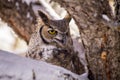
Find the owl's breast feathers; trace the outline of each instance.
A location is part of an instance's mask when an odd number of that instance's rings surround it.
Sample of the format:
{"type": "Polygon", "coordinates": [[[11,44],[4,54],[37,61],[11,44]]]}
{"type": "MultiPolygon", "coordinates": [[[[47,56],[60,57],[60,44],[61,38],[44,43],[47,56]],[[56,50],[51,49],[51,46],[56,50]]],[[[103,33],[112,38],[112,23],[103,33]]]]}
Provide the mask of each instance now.
{"type": "Polygon", "coordinates": [[[85,72],[82,67],[84,67],[81,63],[77,55],[77,53],[73,52],[72,51],[63,49],[55,48],[49,49],[51,48],[47,49],[43,48],[42,49],[38,51],[38,50],[33,51],[32,53],[28,53],[27,57],[29,57],[37,60],[41,60],[52,64],[60,66],[72,71],[73,72],[78,73],[76,74],[81,74],[85,72]]]}
{"type": "Polygon", "coordinates": [[[81,74],[85,72],[86,71],[82,68],[84,67],[81,63],[78,56],[77,52],[74,52],[70,50],[60,49],[62,50],[58,49],[54,49],[53,52],[53,58],[47,61],[48,62],[49,62],[56,65],[61,66],[67,69],[72,71],[73,72],[78,73],[76,74],[81,74]]]}

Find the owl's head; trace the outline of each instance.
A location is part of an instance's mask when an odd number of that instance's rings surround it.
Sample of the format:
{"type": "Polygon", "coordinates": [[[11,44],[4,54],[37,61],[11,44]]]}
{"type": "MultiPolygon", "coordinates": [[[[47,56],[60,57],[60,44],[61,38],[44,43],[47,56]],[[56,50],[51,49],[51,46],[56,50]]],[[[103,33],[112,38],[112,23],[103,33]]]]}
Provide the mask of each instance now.
{"type": "Polygon", "coordinates": [[[67,15],[67,17],[66,15],[63,19],[59,20],[55,20],[51,19],[44,13],[40,11],[38,12],[40,17],[41,17],[43,23],[41,27],[40,25],[39,32],[39,34],[42,40],[45,44],[49,44],[56,45],[58,47],[62,48],[66,47],[67,44],[69,44],[70,38],[71,40],[69,28],[69,23],[71,19],[71,17],[67,15]]]}

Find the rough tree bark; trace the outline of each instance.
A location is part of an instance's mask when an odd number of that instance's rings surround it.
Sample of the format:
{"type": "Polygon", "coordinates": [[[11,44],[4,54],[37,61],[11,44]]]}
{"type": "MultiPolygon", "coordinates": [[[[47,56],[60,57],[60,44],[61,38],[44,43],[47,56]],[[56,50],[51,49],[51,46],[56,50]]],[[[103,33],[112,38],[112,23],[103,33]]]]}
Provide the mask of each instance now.
{"type": "Polygon", "coordinates": [[[61,5],[61,6],[65,8],[75,20],[77,25],[78,25],[81,37],[82,40],[85,48],[87,61],[88,61],[88,66],[90,70],[91,70],[93,75],[92,80],[119,80],[120,78],[120,23],[119,25],[120,19],[120,2],[119,0],[115,0],[116,2],[115,10],[115,14],[113,13],[112,12],[109,4],[109,0],[51,0],[57,2],[61,5]]]}

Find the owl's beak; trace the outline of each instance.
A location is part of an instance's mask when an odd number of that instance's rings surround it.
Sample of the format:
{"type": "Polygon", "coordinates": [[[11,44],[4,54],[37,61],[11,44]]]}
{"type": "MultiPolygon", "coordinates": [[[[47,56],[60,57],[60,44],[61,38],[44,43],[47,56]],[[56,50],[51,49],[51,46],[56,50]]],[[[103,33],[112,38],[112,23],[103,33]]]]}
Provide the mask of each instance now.
{"type": "Polygon", "coordinates": [[[66,42],[66,39],[61,39],[63,40],[58,40],[59,42],[65,46],[66,42]]]}
{"type": "Polygon", "coordinates": [[[59,47],[61,48],[65,48],[67,44],[66,41],[66,37],[62,37],[62,39],[57,39],[56,37],[56,41],[59,47]]]}

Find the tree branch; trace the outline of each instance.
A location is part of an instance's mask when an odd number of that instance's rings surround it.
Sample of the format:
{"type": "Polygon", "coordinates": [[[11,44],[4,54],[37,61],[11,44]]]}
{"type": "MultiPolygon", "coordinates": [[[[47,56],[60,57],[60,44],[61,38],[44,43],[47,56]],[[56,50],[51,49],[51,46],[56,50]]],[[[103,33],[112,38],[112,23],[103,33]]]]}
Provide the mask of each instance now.
{"type": "Polygon", "coordinates": [[[0,50],[0,80],[20,80],[18,79],[23,80],[67,80],[65,79],[70,80],[88,80],[87,75],[87,73],[81,74],[83,75],[78,75],[71,72],[61,67],[60,67],[46,63],[41,61],[37,61],[21,57],[11,53],[3,51],[0,50]]]}

